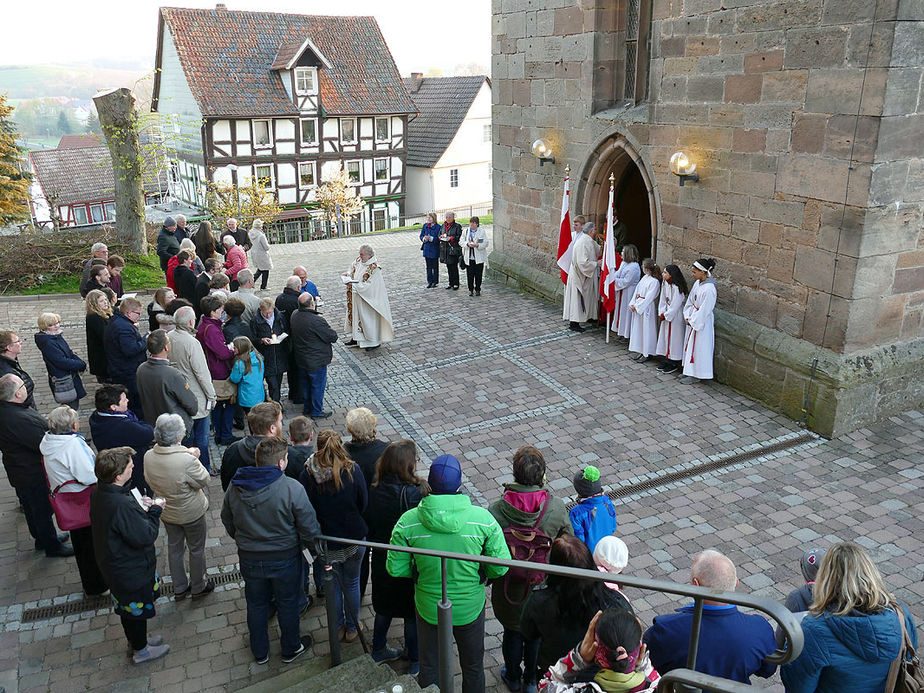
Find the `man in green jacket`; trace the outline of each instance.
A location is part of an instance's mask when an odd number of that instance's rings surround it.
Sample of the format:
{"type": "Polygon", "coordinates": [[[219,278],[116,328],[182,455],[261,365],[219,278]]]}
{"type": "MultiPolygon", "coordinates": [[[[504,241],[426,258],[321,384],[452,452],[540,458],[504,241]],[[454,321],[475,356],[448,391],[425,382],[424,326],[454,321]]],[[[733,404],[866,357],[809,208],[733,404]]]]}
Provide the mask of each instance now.
{"type": "MultiPolygon", "coordinates": [[[[472,505],[469,497],[459,493],[462,477],[459,461],[451,455],[442,455],[433,460],[428,477],[430,492],[417,507],[405,512],[399,519],[392,533],[391,544],[508,559],[510,555],[500,526],[486,509],[472,505]]],[[[485,690],[484,658],[485,580],[500,577],[507,571],[506,567],[491,566],[465,561],[447,561],[448,598],[452,602],[453,634],[459,653],[463,682],[462,693],[477,693],[485,690]]],[[[421,688],[438,683],[437,604],[441,598],[440,558],[389,551],[386,564],[388,572],[395,577],[413,577],[412,565],[416,565],[415,598],[419,644],[420,670],[418,681],[421,688]]]]}

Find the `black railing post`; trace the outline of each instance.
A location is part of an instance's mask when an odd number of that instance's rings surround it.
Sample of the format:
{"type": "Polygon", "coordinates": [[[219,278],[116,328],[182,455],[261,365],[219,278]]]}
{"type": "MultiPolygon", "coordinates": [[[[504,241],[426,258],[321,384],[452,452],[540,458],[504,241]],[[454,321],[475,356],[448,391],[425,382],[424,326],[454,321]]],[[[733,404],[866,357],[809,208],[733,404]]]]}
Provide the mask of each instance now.
{"type": "Polygon", "coordinates": [[[338,623],[338,616],[333,599],[335,578],[333,574],[333,567],[327,558],[326,545],[325,541],[324,562],[324,588],[328,635],[329,635],[330,647],[331,667],[339,665],[342,661],[340,648],[338,623]]]}
{"type": "MultiPolygon", "coordinates": [[[[701,597],[694,597],[694,610],[691,625],[691,630],[686,669],[695,671],[701,627],[703,611],[703,601],[701,597]]],[[[700,690],[681,682],[678,689],[684,693],[695,693],[700,690]]]]}
{"type": "Polygon", "coordinates": [[[447,558],[441,557],[441,566],[442,599],[438,604],[438,644],[439,686],[441,693],[452,693],[453,689],[454,662],[452,644],[452,604],[448,597],[447,586],[447,558]]]}

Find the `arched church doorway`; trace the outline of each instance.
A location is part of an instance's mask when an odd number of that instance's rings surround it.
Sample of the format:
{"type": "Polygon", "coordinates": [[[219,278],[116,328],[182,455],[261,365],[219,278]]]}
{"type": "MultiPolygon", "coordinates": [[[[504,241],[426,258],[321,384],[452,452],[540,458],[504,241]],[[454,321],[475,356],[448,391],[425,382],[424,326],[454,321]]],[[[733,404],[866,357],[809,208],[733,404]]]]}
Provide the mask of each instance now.
{"type": "Polygon", "coordinates": [[[622,224],[623,243],[631,243],[637,246],[641,258],[656,257],[657,249],[657,209],[652,178],[639,154],[624,136],[617,133],[605,138],[589,157],[578,180],[575,207],[589,220],[593,220],[601,231],[605,230],[610,174],[615,174],[615,192],[614,196],[615,216],[622,224]]]}

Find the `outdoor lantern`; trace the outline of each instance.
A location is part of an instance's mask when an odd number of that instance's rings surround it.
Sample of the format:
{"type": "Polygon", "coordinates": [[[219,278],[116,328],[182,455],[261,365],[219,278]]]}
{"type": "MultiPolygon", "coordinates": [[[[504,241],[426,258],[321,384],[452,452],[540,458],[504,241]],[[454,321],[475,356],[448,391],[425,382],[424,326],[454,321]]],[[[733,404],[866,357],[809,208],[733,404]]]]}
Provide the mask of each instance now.
{"type": "Polygon", "coordinates": [[[690,162],[688,157],[683,151],[678,151],[671,156],[669,164],[671,172],[679,177],[679,185],[683,186],[686,181],[699,182],[699,175],[696,171],[696,164],[690,162]]]}
{"type": "Polygon", "coordinates": [[[532,154],[539,159],[540,165],[541,167],[545,162],[556,163],[550,146],[544,139],[538,139],[532,143],[532,154]]]}

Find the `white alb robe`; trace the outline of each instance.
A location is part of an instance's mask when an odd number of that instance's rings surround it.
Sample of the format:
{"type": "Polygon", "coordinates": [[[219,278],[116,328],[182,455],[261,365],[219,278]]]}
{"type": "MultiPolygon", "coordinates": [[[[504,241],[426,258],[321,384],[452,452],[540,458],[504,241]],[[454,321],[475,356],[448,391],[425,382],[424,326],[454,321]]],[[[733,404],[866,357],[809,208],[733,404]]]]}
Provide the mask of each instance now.
{"type": "Polygon", "coordinates": [[[594,279],[596,273],[599,245],[588,235],[582,233],[574,242],[570,268],[564,294],[563,313],[563,320],[571,322],[580,322],[596,318],[598,314],[598,288],[595,284],[594,279]]]}
{"type": "Polygon", "coordinates": [[[704,282],[696,281],[691,290],[683,312],[686,321],[690,328],[687,332],[683,361],[683,374],[701,379],[713,379],[714,333],[714,309],[717,296],[716,285],[713,279],[708,279],[704,282]]]}
{"type": "Polygon", "coordinates": [[[656,354],[665,356],[669,361],[681,361],[683,357],[684,343],[686,324],[683,313],[684,297],[679,288],[673,284],[665,281],[662,285],[659,300],[658,315],[663,315],[664,319],[660,324],[656,354]]]}
{"type": "Polygon", "coordinates": [[[629,304],[635,310],[630,310],[631,320],[629,351],[641,354],[647,357],[655,353],[658,334],[658,325],[657,300],[660,290],[660,284],[659,280],[649,275],[645,275],[636,286],[634,298],[629,304]]]}
{"type": "Polygon", "coordinates": [[[621,337],[629,338],[631,333],[631,320],[629,305],[635,294],[635,288],[639,281],[641,272],[638,262],[624,262],[614,274],[614,286],[616,290],[616,304],[613,315],[611,329],[621,337]]]}
{"type": "Polygon", "coordinates": [[[365,263],[358,259],[352,263],[349,274],[355,283],[347,285],[347,308],[345,326],[345,341],[356,340],[359,346],[364,348],[377,346],[393,341],[394,335],[390,305],[381,269],[378,265],[376,258],[372,257],[365,263]]]}

